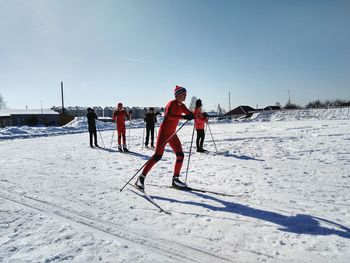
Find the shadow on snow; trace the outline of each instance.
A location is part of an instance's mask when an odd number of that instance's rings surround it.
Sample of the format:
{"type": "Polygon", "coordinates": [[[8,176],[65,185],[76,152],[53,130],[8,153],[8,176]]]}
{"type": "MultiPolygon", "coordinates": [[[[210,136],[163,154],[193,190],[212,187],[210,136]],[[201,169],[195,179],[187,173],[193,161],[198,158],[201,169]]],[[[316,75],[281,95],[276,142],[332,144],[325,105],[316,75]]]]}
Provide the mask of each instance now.
{"type": "Polygon", "coordinates": [[[112,153],[118,153],[122,154],[129,155],[142,158],[146,160],[148,160],[151,156],[143,154],[138,153],[136,152],[130,151],[127,153],[120,152],[120,151],[116,149],[113,149],[100,147],[98,149],[112,153]]]}
{"type": "Polygon", "coordinates": [[[336,235],[345,238],[350,239],[350,228],[344,226],[329,220],[304,214],[300,214],[288,216],[274,212],[258,209],[236,203],[225,201],[213,196],[201,193],[193,192],[188,192],[208,200],[217,202],[224,206],[218,206],[192,201],[180,201],[175,199],[156,196],[152,196],[152,198],[170,202],[199,206],[213,211],[217,211],[237,214],[273,223],[282,226],[278,230],[299,234],[317,235],[321,236],[336,235]],[[340,229],[328,228],[320,225],[320,222],[324,222],[340,229]]]}

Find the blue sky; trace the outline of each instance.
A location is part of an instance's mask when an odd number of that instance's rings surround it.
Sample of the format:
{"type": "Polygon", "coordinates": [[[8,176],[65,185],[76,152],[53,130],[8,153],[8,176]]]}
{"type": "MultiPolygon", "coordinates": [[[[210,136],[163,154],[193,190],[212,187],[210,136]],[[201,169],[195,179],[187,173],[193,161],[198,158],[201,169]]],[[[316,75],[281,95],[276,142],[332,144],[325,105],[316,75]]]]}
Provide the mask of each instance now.
{"type": "Polygon", "coordinates": [[[178,84],[188,88],[188,102],[192,96],[201,98],[206,109],[215,109],[218,103],[228,110],[228,92],[231,92],[231,108],[241,104],[265,106],[279,102],[283,105],[287,102],[289,89],[292,102],[302,105],[314,99],[350,99],[350,1],[322,0],[229,1],[219,0],[98,0],[94,1],[80,0],[0,0],[0,92],[10,108],[40,108],[41,100],[44,107],[60,106],[60,80],[65,82],[65,105],[76,106],[109,105],[114,106],[118,101],[130,106],[164,106],[173,96],[173,87],[178,84]]]}

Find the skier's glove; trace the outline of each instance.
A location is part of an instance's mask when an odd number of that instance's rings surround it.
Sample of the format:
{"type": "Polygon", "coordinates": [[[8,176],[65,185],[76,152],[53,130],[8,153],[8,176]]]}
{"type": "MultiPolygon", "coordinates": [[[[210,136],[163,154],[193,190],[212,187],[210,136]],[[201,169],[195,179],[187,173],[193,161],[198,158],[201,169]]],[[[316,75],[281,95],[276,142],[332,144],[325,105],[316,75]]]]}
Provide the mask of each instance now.
{"type": "Polygon", "coordinates": [[[210,115],[205,112],[203,114],[203,116],[206,118],[210,117],[208,116],[210,115]]]}
{"type": "Polygon", "coordinates": [[[194,115],[191,113],[192,114],[188,114],[181,116],[184,118],[182,119],[189,120],[193,120],[194,119],[194,115]]]}

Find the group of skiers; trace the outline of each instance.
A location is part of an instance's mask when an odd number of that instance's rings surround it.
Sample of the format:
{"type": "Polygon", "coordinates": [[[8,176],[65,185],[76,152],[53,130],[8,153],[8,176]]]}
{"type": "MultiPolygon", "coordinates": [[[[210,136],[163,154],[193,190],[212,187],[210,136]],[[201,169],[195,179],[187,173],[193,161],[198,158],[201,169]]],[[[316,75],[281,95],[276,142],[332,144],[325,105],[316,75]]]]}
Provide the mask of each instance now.
{"type": "MultiPolygon", "coordinates": [[[[164,119],[160,126],[157,136],[157,141],[153,156],[148,160],[143,169],[141,174],[137,179],[135,183],[136,187],[142,191],[145,189],[144,183],[146,176],[155,164],[161,159],[167,144],[169,144],[176,156],[176,160],[174,170],[172,182],[173,187],[177,187],[181,188],[186,187],[186,184],[180,180],[180,173],[183,162],[184,156],[181,143],[176,133],[176,129],[180,120],[183,119],[189,121],[194,119],[197,136],[196,142],[197,152],[206,152],[203,146],[205,135],[204,129],[206,121],[208,123],[208,115],[202,112],[202,103],[200,99],[197,100],[194,111],[189,110],[184,103],[187,95],[187,90],[181,86],[176,86],[174,90],[174,95],[175,99],[171,100],[166,106],[164,114],[164,119]]],[[[116,122],[118,134],[118,150],[128,152],[126,141],[126,133],[125,120],[131,120],[132,111],[127,112],[123,107],[123,103],[118,103],[117,109],[113,113],[112,119],[116,122]]],[[[146,134],[145,147],[148,148],[149,142],[149,137],[151,137],[150,147],[154,149],[154,138],[155,126],[159,112],[155,113],[153,108],[149,108],[149,110],[145,115],[144,120],[146,124],[146,134]]],[[[94,136],[95,142],[95,146],[99,147],[97,143],[96,126],[95,121],[97,117],[92,108],[88,108],[87,116],[88,120],[90,137],[90,146],[93,147],[92,139],[94,136]]]]}

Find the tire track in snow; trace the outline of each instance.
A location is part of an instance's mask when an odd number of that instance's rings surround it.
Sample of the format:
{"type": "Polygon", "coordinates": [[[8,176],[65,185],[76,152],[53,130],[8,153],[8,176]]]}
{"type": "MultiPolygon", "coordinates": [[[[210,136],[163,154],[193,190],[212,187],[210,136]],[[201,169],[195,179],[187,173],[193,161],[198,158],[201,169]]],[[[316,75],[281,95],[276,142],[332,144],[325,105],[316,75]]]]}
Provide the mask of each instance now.
{"type": "Polygon", "coordinates": [[[141,233],[137,233],[118,225],[78,213],[69,209],[58,206],[54,204],[31,197],[1,191],[0,193],[0,197],[8,201],[27,208],[41,212],[58,219],[66,221],[78,227],[83,228],[89,231],[94,230],[94,233],[100,235],[105,238],[118,238],[121,242],[126,243],[131,247],[140,246],[146,249],[146,251],[151,251],[166,258],[179,262],[231,262],[231,260],[212,254],[200,248],[195,247],[191,245],[184,244],[174,241],[161,238],[157,239],[149,237],[141,233]]]}

